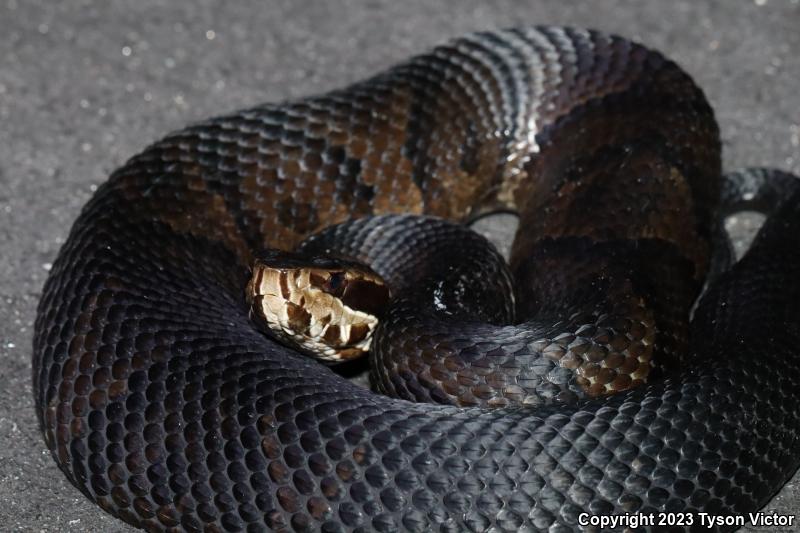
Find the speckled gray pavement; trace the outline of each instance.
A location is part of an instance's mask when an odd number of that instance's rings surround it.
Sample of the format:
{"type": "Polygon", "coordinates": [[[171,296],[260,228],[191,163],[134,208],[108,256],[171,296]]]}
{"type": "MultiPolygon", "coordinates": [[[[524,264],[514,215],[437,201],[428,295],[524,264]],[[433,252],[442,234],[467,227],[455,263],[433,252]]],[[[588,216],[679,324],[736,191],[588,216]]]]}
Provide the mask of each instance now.
{"type": "MultiPolygon", "coordinates": [[[[46,451],[33,413],[30,379],[31,334],[36,304],[49,267],[80,208],[109,172],[153,140],[185,123],[253,104],[316,93],[357,80],[446,39],[471,30],[527,24],[563,24],[592,27],[633,37],[661,50],[683,65],[706,91],[721,124],[727,169],[748,165],[769,165],[800,172],[800,6],[797,0],[679,1],[470,1],[218,2],[214,0],[100,1],[0,0],[0,321],[0,531],[126,531],[130,529],[91,504],[65,480],[46,451]]],[[[800,513],[800,475],[767,508],[783,513],[800,513]]],[[[497,223],[489,231],[502,232],[497,223]]]]}

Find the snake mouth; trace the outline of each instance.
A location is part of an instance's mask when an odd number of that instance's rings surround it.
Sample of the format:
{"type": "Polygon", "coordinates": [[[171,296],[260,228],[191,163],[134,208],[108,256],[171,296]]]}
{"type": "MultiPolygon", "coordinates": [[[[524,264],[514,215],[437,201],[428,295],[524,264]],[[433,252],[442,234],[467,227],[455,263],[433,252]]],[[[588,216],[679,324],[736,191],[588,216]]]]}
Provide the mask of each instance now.
{"type": "Polygon", "coordinates": [[[380,276],[366,266],[344,260],[329,258],[309,258],[295,253],[271,251],[256,259],[246,291],[246,297],[251,317],[262,330],[274,337],[323,361],[334,363],[358,358],[369,351],[373,334],[379,322],[380,315],[389,302],[390,292],[380,276]]]}

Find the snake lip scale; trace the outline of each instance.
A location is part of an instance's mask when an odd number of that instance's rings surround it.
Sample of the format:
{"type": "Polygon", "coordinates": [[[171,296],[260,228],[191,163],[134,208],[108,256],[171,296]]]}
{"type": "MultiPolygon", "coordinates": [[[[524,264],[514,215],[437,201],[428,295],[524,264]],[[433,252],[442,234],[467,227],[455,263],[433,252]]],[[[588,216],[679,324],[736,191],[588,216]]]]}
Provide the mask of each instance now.
{"type": "MultiPolygon", "coordinates": [[[[263,105],[194,124],[160,139],[115,171],[84,207],[52,267],[36,315],[33,357],[33,385],[37,415],[47,445],[62,472],[86,497],[129,524],[152,531],[574,531],[579,516],[659,512],[726,515],[757,511],[800,465],[800,327],[800,246],[800,193],[795,178],[775,170],[753,170],[722,176],[718,126],[704,95],[687,74],[659,53],[617,36],[575,28],[533,27],[468,34],[349,87],[289,102],[263,105]],[[357,387],[315,361],[265,336],[251,320],[245,293],[254,259],[263,250],[288,251],[324,232],[336,238],[343,226],[354,230],[353,255],[374,259],[389,281],[436,271],[447,260],[473,261],[487,288],[442,294],[437,306],[479,306],[480,326],[471,327],[417,307],[420,300],[399,298],[374,338],[373,383],[388,396],[357,387]],[[411,224],[430,241],[473,243],[457,224],[498,209],[514,211],[521,217],[507,271],[449,244],[447,257],[414,255],[423,242],[391,232],[411,224]],[[741,208],[763,211],[768,217],[746,256],[733,265],[720,228],[721,217],[741,208]],[[409,247],[398,260],[364,248],[378,232],[409,247]],[[515,279],[515,309],[490,297],[515,279]]],[[[443,283],[463,290],[461,271],[443,283]]],[[[672,529],[710,531],[696,521],[672,529]]]]}

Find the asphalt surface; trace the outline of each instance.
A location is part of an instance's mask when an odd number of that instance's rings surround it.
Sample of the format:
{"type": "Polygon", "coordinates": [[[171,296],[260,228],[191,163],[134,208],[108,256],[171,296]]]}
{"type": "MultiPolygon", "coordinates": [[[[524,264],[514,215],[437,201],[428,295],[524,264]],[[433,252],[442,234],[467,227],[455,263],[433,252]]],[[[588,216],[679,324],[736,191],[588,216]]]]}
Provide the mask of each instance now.
{"type": "MultiPolygon", "coordinates": [[[[684,66],[706,91],[721,124],[726,169],[763,164],[800,172],[800,31],[799,1],[756,0],[724,1],[483,2],[478,0],[443,2],[404,1],[324,2],[106,1],[0,0],[0,303],[0,531],[126,531],[130,529],[89,502],[58,471],[45,448],[33,413],[30,379],[31,336],[36,304],[48,269],[82,205],[113,168],[163,134],[192,121],[253,104],[317,93],[355,81],[453,36],[473,30],[528,24],[561,24],[592,27],[633,37],[661,50],[684,66]]],[[[800,515],[800,475],[776,496],[767,509],[800,515]]],[[[490,234],[509,234],[503,220],[489,224],[490,234]]],[[[752,220],[734,222],[738,232],[752,220]]]]}

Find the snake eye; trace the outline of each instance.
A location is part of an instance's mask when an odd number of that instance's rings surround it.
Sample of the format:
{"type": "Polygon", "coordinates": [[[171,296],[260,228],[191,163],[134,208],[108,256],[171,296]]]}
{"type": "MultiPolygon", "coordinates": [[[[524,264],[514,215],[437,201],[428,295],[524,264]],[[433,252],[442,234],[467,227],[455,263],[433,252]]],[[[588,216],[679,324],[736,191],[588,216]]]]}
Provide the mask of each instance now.
{"type": "Polygon", "coordinates": [[[335,272],[330,274],[330,276],[325,286],[326,292],[336,295],[340,292],[344,283],[345,279],[345,274],[342,272],[335,272]]]}

